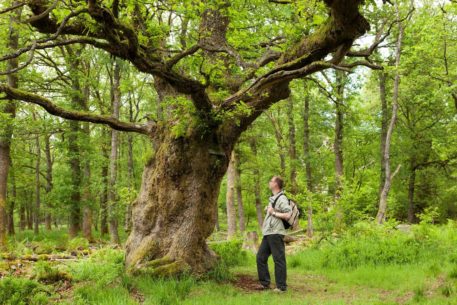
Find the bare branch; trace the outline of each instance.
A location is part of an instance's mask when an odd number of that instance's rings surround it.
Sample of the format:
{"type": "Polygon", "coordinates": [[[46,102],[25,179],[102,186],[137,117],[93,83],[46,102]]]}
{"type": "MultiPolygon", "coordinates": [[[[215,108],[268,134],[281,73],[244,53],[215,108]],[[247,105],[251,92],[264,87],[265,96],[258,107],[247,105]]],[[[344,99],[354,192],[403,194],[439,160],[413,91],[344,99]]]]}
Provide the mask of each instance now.
{"type": "Polygon", "coordinates": [[[283,4],[290,4],[293,2],[289,0],[269,0],[270,3],[283,4]]]}
{"type": "Polygon", "coordinates": [[[337,69],[343,70],[348,72],[352,72],[352,70],[351,69],[358,66],[365,66],[371,69],[376,70],[382,70],[383,68],[382,66],[371,63],[368,61],[354,61],[356,62],[346,63],[341,63],[337,65],[334,65],[334,68],[337,69]]]}
{"type": "Polygon", "coordinates": [[[151,136],[156,126],[151,122],[143,125],[126,122],[121,121],[110,116],[98,115],[90,113],[65,109],[53,103],[48,99],[25,91],[13,88],[5,84],[0,84],[0,92],[5,93],[7,98],[26,102],[39,105],[49,113],[53,115],[61,117],[65,119],[89,122],[99,124],[105,124],[116,130],[131,132],[135,132],[151,136]]]}
{"type": "Polygon", "coordinates": [[[30,49],[31,52],[29,57],[27,61],[20,66],[19,66],[15,68],[4,72],[0,71],[0,75],[5,75],[14,73],[20,70],[25,68],[27,66],[32,62],[34,56],[34,52],[36,48],[37,42],[36,44],[36,40],[32,45],[30,49]]]}
{"type": "Polygon", "coordinates": [[[396,170],[391,174],[390,178],[392,181],[395,176],[399,171],[401,167],[401,164],[398,164],[396,170]]]}
{"type": "Polygon", "coordinates": [[[198,51],[200,48],[201,47],[197,44],[190,48],[172,57],[166,64],[166,65],[169,69],[171,68],[176,64],[183,58],[187,56],[191,55],[198,51]]]}
{"type": "Polygon", "coordinates": [[[6,8],[2,10],[0,10],[0,15],[3,14],[4,14],[11,11],[19,8],[27,4],[24,1],[23,3],[19,3],[15,5],[14,5],[11,7],[6,8]]]}

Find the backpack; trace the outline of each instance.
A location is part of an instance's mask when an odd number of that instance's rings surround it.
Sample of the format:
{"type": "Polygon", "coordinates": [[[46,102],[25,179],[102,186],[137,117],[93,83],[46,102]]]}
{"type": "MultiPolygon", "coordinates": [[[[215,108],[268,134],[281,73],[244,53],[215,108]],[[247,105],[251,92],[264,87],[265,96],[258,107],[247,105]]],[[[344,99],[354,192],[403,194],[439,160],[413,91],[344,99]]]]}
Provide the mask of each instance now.
{"type": "MultiPolygon", "coordinates": [[[[286,230],[291,228],[295,228],[298,223],[299,220],[300,210],[298,206],[294,200],[287,198],[292,211],[290,218],[287,220],[281,219],[286,230]]],[[[275,208],[276,201],[284,194],[280,194],[274,201],[272,205],[273,209],[275,208]]]]}

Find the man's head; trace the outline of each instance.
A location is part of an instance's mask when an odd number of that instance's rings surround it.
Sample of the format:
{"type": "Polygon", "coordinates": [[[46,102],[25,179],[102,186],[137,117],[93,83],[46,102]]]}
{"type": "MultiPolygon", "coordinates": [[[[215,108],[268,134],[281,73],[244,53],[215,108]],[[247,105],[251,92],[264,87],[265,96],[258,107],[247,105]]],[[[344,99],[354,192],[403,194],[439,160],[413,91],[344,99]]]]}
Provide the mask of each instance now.
{"type": "Polygon", "coordinates": [[[284,186],[284,182],[282,178],[279,176],[274,176],[270,179],[269,184],[269,189],[273,192],[277,192],[282,190],[284,186]]]}

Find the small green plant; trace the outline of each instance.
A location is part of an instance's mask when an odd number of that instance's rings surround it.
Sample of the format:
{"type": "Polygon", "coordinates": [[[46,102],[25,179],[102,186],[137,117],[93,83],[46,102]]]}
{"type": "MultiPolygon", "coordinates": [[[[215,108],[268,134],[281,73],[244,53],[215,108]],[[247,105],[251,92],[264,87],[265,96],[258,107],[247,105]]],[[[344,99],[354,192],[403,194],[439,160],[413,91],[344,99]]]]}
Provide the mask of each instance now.
{"type": "Polygon", "coordinates": [[[417,301],[421,301],[425,296],[425,288],[423,286],[419,286],[414,289],[414,293],[413,300],[417,301]]]}
{"type": "Polygon", "coordinates": [[[230,271],[230,269],[225,262],[221,261],[219,261],[206,275],[207,278],[213,280],[217,282],[222,282],[233,279],[233,275],[230,271]]]}
{"type": "Polygon", "coordinates": [[[433,224],[439,218],[439,214],[440,215],[437,207],[433,207],[431,206],[424,209],[424,212],[419,214],[418,217],[420,219],[420,223],[423,224],[433,224]]]}
{"type": "Polygon", "coordinates": [[[453,267],[449,273],[448,276],[448,278],[452,279],[457,280],[457,266],[453,266],[453,267]]]}
{"type": "Polygon", "coordinates": [[[218,243],[211,244],[210,246],[218,255],[223,262],[229,267],[235,266],[241,264],[246,258],[246,252],[242,249],[243,239],[233,239],[218,243]]]}
{"type": "Polygon", "coordinates": [[[447,297],[450,297],[456,293],[456,285],[455,283],[450,281],[446,281],[440,288],[441,294],[447,297]]]}
{"type": "Polygon", "coordinates": [[[89,244],[88,240],[82,237],[76,237],[68,241],[67,248],[68,251],[81,250],[87,249],[89,248],[89,244]]]}
{"type": "Polygon", "coordinates": [[[242,264],[246,259],[247,254],[242,248],[242,239],[235,238],[228,241],[218,243],[210,244],[211,248],[215,251],[218,256],[218,261],[211,271],[208,272],[207,277],[214,280],[219,282],[229,280],[233,278],[233,276],[230,271],[230,267],[242,264]]]}
{"type": "Polygon", "coordinates": [[[49,262],[45,261],[38,261],[34,266],[32,273],[32,278],[36,279],[37,281],[49,284],[54,283],[60,281],[71,281],[72,279],[71,275],[55,266],[52,266],[49,262]]]}
{"type": "Polygon", "coordinates": [[[98,286],[103,286],[112,283],[117,280],[120,275],[122,274],[124,269],[123,264],[123,250],[112,249],[107,247],[108,248],[103,248],[93,253],[89,259],[80,260],[75,262],[69,266],[73,277],[75,281],[96,281],[98,286]]]}
{"type": "Polygon", "coordinates": [[[40,241],[35,241],[30,243],[30,247],[33,251],[34,253],[39,254],[48,254],[52,253],[55,249],[55,245],[56,246],[54,242],[47,239],[44,239],[40,241]]]}

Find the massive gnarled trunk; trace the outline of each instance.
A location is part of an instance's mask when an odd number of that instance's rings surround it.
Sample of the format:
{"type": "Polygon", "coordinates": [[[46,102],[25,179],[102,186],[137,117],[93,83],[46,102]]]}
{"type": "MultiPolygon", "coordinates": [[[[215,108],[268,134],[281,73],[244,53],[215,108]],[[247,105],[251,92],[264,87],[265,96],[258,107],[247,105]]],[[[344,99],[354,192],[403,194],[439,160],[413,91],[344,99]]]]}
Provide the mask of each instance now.
{"type": "Polygon", "coordinates": [[[145,166],[139,195],[133,206],[132,217],[132,231],[126,243],[126,262],[127,270],[133,273],[142,272],[147,272],[155,274],[174,274],[182,270],[191,269],[194,274],[202,273],[213,267],[217,257],[207,246],[206,239],[213,231],[216,221],[215,212],[220,183],[228,165],[230,153],[219,148],[214,133],[203,138],[198,134],[188,137],[174,138],[170,131],[163,131],[162,137],[154,155],[145,166]]]}

